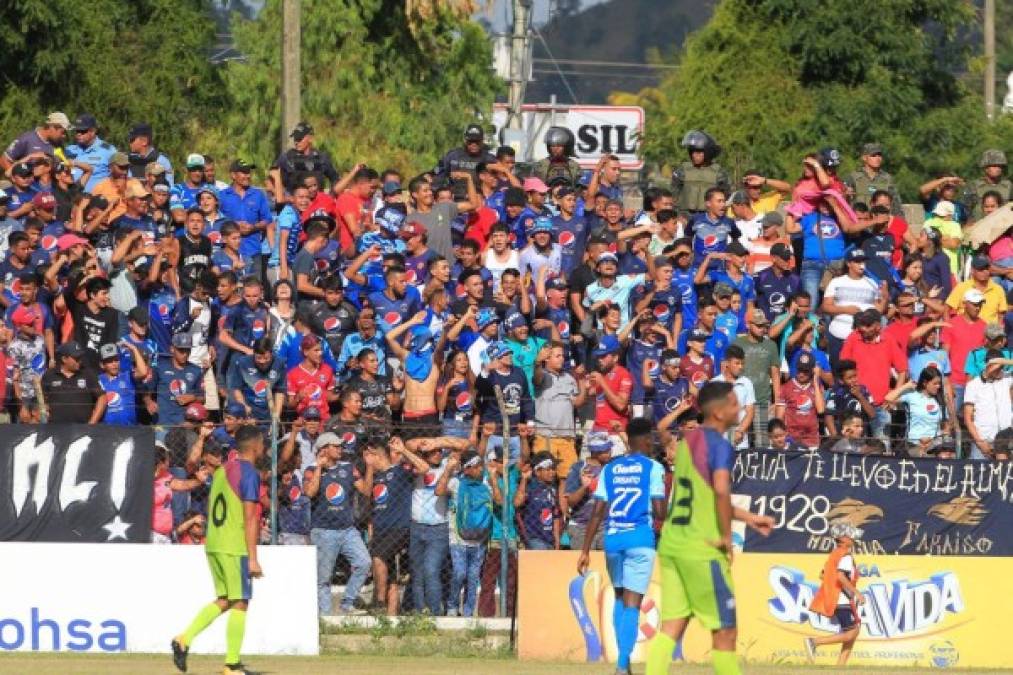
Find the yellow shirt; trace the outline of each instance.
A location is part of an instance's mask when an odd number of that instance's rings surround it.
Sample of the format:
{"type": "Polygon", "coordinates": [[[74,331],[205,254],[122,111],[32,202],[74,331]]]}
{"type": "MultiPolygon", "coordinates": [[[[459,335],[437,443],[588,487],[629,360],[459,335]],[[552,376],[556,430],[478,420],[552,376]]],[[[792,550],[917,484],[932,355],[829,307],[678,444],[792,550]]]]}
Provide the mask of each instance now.
{"type": "MultiPolygon", "coordinates": [[[[767,213],[775,211],[783,198],[782,194],[776,191],[772,191],[761,195],[760,198],[751,203],[751,207],[756,214],[761,216],[767,213]]],[[[728,218],[735,220],[735,215],[729,206],[727,213],[728,218]]]]}
{"type": "MultiPolygon", "coordinates": [[[[1008,309],[1003,288],[990,279],[986,288],[982,293],[986,297],[979,317],[987,323],[1001,323],[1000,318],[1008,309]]],[[[959,313],[963,315],[963,296],[969,290],[976,287],[973,280],[968,280],[960,283],[952,290],[946,301],[947,305],[959,313]]]]}
{"type": "MultiPolygon", "coordinates": [[[[923,227],[930,227],[938,230],[942,236],[950,238],[963,239],[963,231],[961,226],[958,222],[951,220],[947,220],[937,217],[931,217],[924,223],[923,227]]],[[[959,270],[958,257],[958,251],[941,247],[941,250],[945,253],[949,260],[952,273],[956,274],[959,270]]]]}

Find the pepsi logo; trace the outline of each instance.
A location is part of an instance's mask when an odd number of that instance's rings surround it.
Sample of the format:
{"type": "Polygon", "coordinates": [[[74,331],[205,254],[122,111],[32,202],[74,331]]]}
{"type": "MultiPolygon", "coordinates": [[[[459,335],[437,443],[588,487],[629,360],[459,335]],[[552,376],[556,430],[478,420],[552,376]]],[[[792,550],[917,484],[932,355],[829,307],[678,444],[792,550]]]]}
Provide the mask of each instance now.
{"type": "Polygon", "coordinates": [[[471,410],[472,406],[471,397],[469,391],[465,390],[457,394],[455,398],[455,405],[459,412],[467,412],[471,410]]]}
{"type": "Polygon", "coordinates": [[[389,491],[387,485],[383,483],[374,484],[372,491],[374,502],[379,506],[387,503],[389,496],[389,491]]]}
{"type": "Polygon", "coordinates": [[[345,500],[346,495],[343,487],[337,483],[329,483],[326,488],[325,493],[325,497],[330,504],[336,506],[340,506],[345,500]]]}
{"type": "Polygon", "coordinates": [[[50,251],[56,250],[58,238],[52,235],[43,235],[40,239],[39,245],[45,250],[50,251]]]}
{"type": "Polygon", "coordinates": [[[323,258],[318,258],[315,262],[316,269],[321,272],[328,270],[329,265],[328,261],[323,258]]]}
{"type": "Polygon", "coordinates": [[[265,398],[267,394],[269,387],[268,382],[262,379],[255,382],[252,388],[255,395],[259,398],[265,398]]]}
{"type": "Polygon", "coordinates": [[[302,493],[298,485],[291,485],[288,493],[289,501],[293,502],[297,501],[300,497],[302,493]]]}
{"type": "Polygon", "coordinates": [[[699,370],[692,374],[691,381],[695,386],[699,387],[703,385],[707,380],[707,372],[699,370]]]}
{"type": "Polygon", "coordinates": [[[660,366],[658,362],[652,360],[651,365],[648,370],[648,374],[652,377],[657,377],[660,373],[660,366]]]}
{"type": "Polygon", "coordinates": [[[551,527],[553,520],[553,514],[552,509],[548,508],[542,508],[539,516],[539,520],[542,525],[546,527],[551,527]]]}
{"type": "Polygon", "coordinates": [[[331,316],[324,320],[323,324],[324,330],[330,332],[335,330],[340,327],[340,322],[338,318],[334,316],[331,316]]]}
{"type": "Polygon", "coordinates": [[[398,312],[394,311],[389,311],[384,314],[383,318],[384,322],[391,326],[398,325],[401,321],[401,316],[398,312]]]}
{"type": "Polygon", "coordinates": [[[557,329],[559,333],[561,338],[566,339],[570,337],[570,327],[568,321],[560,321],[557,325],[557,329]]]}
{"type": "Polygon", "coordinates": [[[670,310],[667,304],[658,304],[653,308],[653,313],[657,321],[664,322],[668,320],[670,316],[670,310]]]}
{"type": "Polygon", "coordinates": [[[616,254],[618,251],[618,247],[616,243],[611,243],[607,246],[610,253],[616,254]]]}
{"type": "Polygon", "coordinates": [[[718,244],[718,239],[717,235],[711,234],[703,237],[703,245],[709,248],[714,246],[718,244]]]}
{"type": "Polygon", "coordinates": [[[259,339],[263,337],[265,333],[266,327],[265,322],[261,319],[254,319],[252,326],[252,334],[255,339],[259,339]]]}
{"type": "Polygon", "coordinates": [[[426,472],[423,476],[423,486],[428,489],[435,488],[437,481],[437,476],[435,472],[430,470],[426,472]]]}
{"type": "Polygon", "coordinates": [[[524,220],[523,223],[524,228],[527,230],[532,228],[534,223],[534,219],[529,217],[524,220]]]}
{"type": "Polygon", "coordinates": [[[157,305],[157,311],[160,317],[167,317],[172,309],[166,304],[162,303],[162,304],[157,305]]]}
{"type": "Polygon", "coordinates": [[[801,413],[807,414],[813,410],[813,401],[807,396],[802,396],[797,399],[796,404],[797,410],[801,413]]]}
{"type": "Polygon", "coordinates": [[[405,281],[410,284],[415,284],[418,280],[418,275],[417,271],[413,268],[408,268],[405,273],[405,281]]]}
{"type": "Polygon", "coordinates": [[[11,294],[15,295],[19,295],[21,291],[21,280],[16,277],[10,285],[11,294]]]}
{"type": "Polygon", "coordinates": [[[456,297],[461,298],[466,297],[467,293],[465,287],[461,284],[457,284],[455,288],[455,293],[456,297]]]}
{"type": "Polygon", "coordinates": [[[106,398],[107,406],[111,408],[119,407],[122,401],[121,397],[119,393],[115,391],[109,391],[105,394],[106,398]]]}
{"type": "Polygon", "coordinates": [[[213,245],[218,245],[222,242],[222,237],[220,232],[216,230],[212,230],[207,235],[209,239],[213,245]]]}
{"type": "Polygon", "coordinates": [[[930,413],[935,413],[938,409],[938,405],[934,403],[930,402],[926,404],[926,411],[930,413]]]}
{"type": "Polygon", "coordinates": [[[516,233],[512,232],[509,235],[509,241],[514,244],[517,240],[517,238],[516,233]]]}
{"type": "Polygon", "coordinates": [[[568,246],[574,243],[576,239],[575,235],[571,232],[567,231],[564,231],[559,234],[558,243],[562,246],[568,246]]]}
{"type": "Polygon", "coordinates": [[[348,446],[353,446],[356,442],[356,435],[352,432],[344,432],[341,437],[343,445],[348,446]]]}
{"type": "Polygon", "coordinates": [[[169,390],[172,395],[176,397],[186,394],[187,390],[187,384],[185,380],[177,379],[172,379],[169,384],[169,390]]]}

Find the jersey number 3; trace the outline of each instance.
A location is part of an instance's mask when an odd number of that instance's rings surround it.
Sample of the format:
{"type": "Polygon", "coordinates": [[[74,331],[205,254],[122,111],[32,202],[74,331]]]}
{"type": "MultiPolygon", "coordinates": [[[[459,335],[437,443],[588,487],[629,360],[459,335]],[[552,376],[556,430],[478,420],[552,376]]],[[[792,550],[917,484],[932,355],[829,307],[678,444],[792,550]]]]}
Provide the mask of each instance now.
{"type": "Polygon", "coordinates": [[[677,489],[673,495],[671,511],[671,524],[682,526],[688,525],[692,517],[693,484],[690,479],[681,477],[677,479],[677,489]],[[677,510],[684,510],[684,513],[677,513],[677,510]]]}

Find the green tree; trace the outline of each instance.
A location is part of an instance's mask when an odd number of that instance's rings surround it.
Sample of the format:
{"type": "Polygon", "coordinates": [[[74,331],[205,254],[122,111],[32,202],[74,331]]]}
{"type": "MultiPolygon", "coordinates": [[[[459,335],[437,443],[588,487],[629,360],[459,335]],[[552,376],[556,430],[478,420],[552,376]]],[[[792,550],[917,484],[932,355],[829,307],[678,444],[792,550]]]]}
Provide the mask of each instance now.
{"type": "Polygon", "coordinates": [[[214,27],[200,0],[23,0],[0,3],[0,71],[5,75],[0,85],[0,138],[9,139],[41,122],[48,111],[61,110],[72,118],[83,111],[97,116],[104,136],[121,147],[126,146],[126,132],[132,122],[145,121],[152,123],[158,147],[177,157],[188,149],[197,129],[196,122],[212,123],[222,106],[221,89],[217,73],[206,57],[214,39],[214,27]]]}
{"type": "MultiPolygon", "coordinates": [[[[302,4],[302,117],[314,126],[318,145],[330,152],[339,168],[361,160],[378,167],[393,166],[410,172],[430,169],[442,152],[459,143],[463,127],[479,113],[486,115],[501,84],[491,71],[491,50],[479,25],[468,18],[468,3],[407,3],[394,0],[304,0],[302,4]],[[411,14],[406,14],[406,5],[414,6],[411,14]]],[[[231,107],[223,128],[210,131],[206,140],[223,154],[245,153],[264,168],[277,156],[280,134],[280,70],[281,0],[269,0],[256,20],[233,22],[237,47],[247,59],[229,64],[223,76],[231,107]]]]}
{"type": "Polygon", "coordinates": [[[903,197],[914,199],[917,185],[936,171],[960,171],[974,176],[977,157],[983,148],[997,143],[1008,147],[1013,135],[1013,121],[1007,119],[990,126],[984,117],[980,94],[970,92],[956,74],[968,70],[969,44],[955,38],[967,31],[975,16],[963,0],[913,0],[885,3],[878,0],[852,0],[846,3],[815,3],[804,0],[723,0],[709,23],[689,40],[677,71],[640,97],[648,112],[644,146],[647,160],[670,164],[686,156],[678,144],[685,130],[701,127],[716,137],[726,151],[721,161],[739,176],[748,167],[790,178],[799,174],[801,156],[822,146],[837,146],[848,159],[842,173],[854,168],[861,144],[875,140],[887,147],[887,169],[898,176],[903,197]]]}

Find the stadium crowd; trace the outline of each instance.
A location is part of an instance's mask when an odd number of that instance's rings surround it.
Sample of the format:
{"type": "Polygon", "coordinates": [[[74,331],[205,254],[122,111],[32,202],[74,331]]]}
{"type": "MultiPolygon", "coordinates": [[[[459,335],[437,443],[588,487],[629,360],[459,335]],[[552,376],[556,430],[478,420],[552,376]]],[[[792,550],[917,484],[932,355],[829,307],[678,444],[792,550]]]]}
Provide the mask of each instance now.
{"type": "MultiPolygon", "coordinates": [[[[253,185],[255,166],[245,159],[188,154],[180,171],[157,147],[153,128],[137,123],[121,147],[101,137],[95,117],[55,112],[11,142],[0,159],[0,275],[2,392],[10,422],[154,425],[157,441],[153,538],[162,542],[201,542],[210,472],[234,446],[236,429],[253,423],[278,440],[278,476],[263,464],[264,485],[277,481],[279,542],[317,545],[320,612],[354,612],[362,585],[372,576],[375,601],[383,610],[494,616],[502,559],[514,584],[517,549],[580,548],[598,471],[646,428],[666,439],[700,423],[694,395],[711,378],[732,382],[743,412],[731,439],[736,447],[1006,461],[1013,448],[1011,413],[1013,236],[1008,228],[971,249],[965,235],[1012,197],[1003,151],[985,150],[979,177],[935,176],[918,190],[926,222],[909,227],[879,144],[865,144],[855,173],[838,176],[841,153],[829,147],[800,159],[799,176],[790,182],[749,170],[735,184],[717,162],[721,148],[705,132],[689,131],[669,185],[646,187],[640,211],[627,208],[633,192],[613,155],[585,171],[573,160],[573,134],[555,126],[546,136],[546,159],[520,168],[510,147],[489,148],[482,128],[473,124],[433,171],[414,176],[357,165],[339,173],[304,122],[291,131],[292,143],[253,185]],[[331,607],[331,583],[337,562],[346,588],[339,607],[331,607]]],[[[264,518],[272,506],[264,487],[264,518]]]]}

